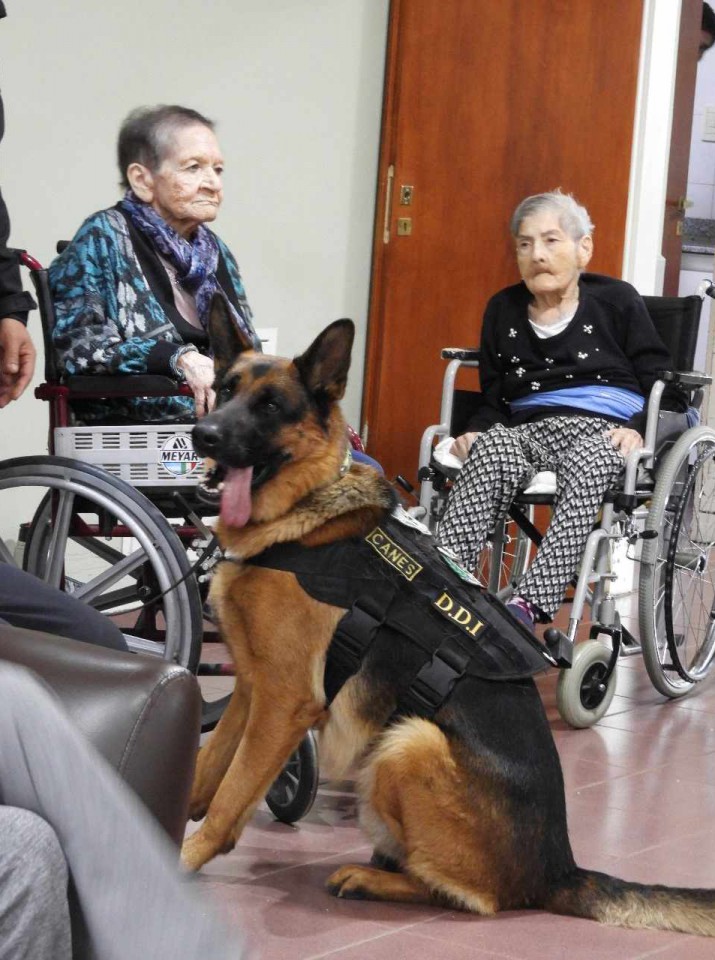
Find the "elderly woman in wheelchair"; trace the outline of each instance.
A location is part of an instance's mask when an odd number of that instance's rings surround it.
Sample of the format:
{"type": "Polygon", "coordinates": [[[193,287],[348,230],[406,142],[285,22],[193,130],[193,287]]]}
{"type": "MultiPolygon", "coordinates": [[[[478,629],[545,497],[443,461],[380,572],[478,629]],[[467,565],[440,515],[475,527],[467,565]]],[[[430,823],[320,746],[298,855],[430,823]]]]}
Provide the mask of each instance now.
{"type": "MultiPolygon", "coordinates": [[[[223,159],[210,121],[195,111],[177,105],[135,110],[121,126],[117,157],[126,196],[113,207],[90,216],[47,271],[26,253],[22,259],[31,272],[42,314],[47,382],[36,393],[49,401],[53,456],[21,458],[0,463],[0,491],[10,515],[20,518],[19,550],[0,537],[0,560],[13,565],[19,552],[23,569],[115,619],[130,649],[176,661],[191,669],[212,672],[213,664],[202,664],[207,642],[217,639],[205,600],[207,579],[219,553],[205,516],[213,511],[195,497],[201,464],[191,442],[192,422],[213,407],[214,368],[206,326],[211,302],[220,296],[237,326],[261,350],[236,261],[224,243],[205,225],[215,219],[222,200],[223,159]]],[[[317,789],[317,758],[314,739],[308,735],[267,798],[274,815],[292,822],[308,810],[317,789]]],[[[210,696],[203,703],[202,729],[212,730],[229,698],[210,696]]],[[[353,433],[349,438],[355,457],[375,465],[353,433]]]]}
{"type": "Polygon", "coordinates": [[[556,192],[527,198],[516,209],[511,226],[522,283],[498,293],[487,305],[482,334],[480,368],[483,404],[473,424],[484,432],[469,432],[455,440],[452,452],[466,459],[439,528],[439,539],[471,567],[497,519],[504,515],[515,496],[540,471],[553,470],[557,478],[556,504],[550,526],[532,565],[511,602],[513,612],[529,624],[552,619],[575,572],[604,495],[623,470],[627,454],[643,445],[645,398],[660,372],[672,364],[667,350],[658,337],[641,297],[625,282],[583,273],[592,255],[592,227],[587,212],[573,198],[556,192]]]}
{"type": "MultiPolygon", "coordinates": [[[[233,320],[260,349],[236,261],[224,243],[207,227],[221,207],[223,161],[212,122],[193,110],[175,105],[135,110],[121,126],[118,142],[119,171],[127,193],[115,207],[91,215],[46,272],[32,257],[23,256],[37,290],[43,326],[47,382],[36,393],[50,402],[51,450],[60,456],[22,458],[0,464],[0,486],[8,516],[19,517],[21,550],[0,543],[0,559],[12,564],[19,555],[23,569],[109,616],[120,629],[130,649],[177,661],[195,671],[206,639],[203,583],[217,552],[194,495],[200,466],[189,439],[193,421],[213,406],[213,367],[206,328],[210,303],[221,296],[233,320]]],[[[205,727],[216,722],[220,704],[205,704],[205,727]]]]}
{"type": "MultiPolygon", "coordinates": [[[[600,570],[596,590],[599,601],[606,597],[614,576],[603,559],[614,523],[624,521],[632,545],[640,538],[635,517],[649,516],[643,559],[651,566],[650,587],[644,590],[641,575],[641,601],[651,596],[651,631],[666,634],[652,644],[656,687],[672,697],[688,691],[709,666],[715,649],[711,556],[715,535],[699,530],[702,493],[707,489],[710,509],[714,506],[710,464],[715,455],[715,432],[704,427],[691,429],[671,456],[666,495],[654,495],[653,484],[636,491],[638,464],[652,465],[658,418],[669,421],[671,409],[681,431],[687,427],[688,387],[701,386],[708,379],[670,374],[674,363],[641,297],[628,283],[584,271],[592,254],[592,226],[587,211],[571,197],[556,191],[527,198],[515,210],[511,223],[521,283],[501,291],[490,300],[485,313],[479,357],[481,403],[466,430],[451,445],[451,454],[464,461],[438,523],[437,536],[470,570],[476,570],[481,553],[529,483],[542,471],[553,471],[556,478],[551,521],[528,570],[520,559],[512,572],[517,578],[506,592],[512,612],[529,626],[552,620],[586,553],[600,570]],[[681,596],[680,613],[675,613],[679,573],[698,577],[697,590],[708,580],[697,652],[688,660],[682,652],[687,631],[678,621],[688,600],[681,596]],[[647,436],[645,427],[649,403],[658,404],[647,436]],[[627,492],[613,492],[626,467],[627,492]],[[592,532],[600,512],[602,531],[592,532]]],[[[565,708],[570,722],[587,726],[605,711],[614,690],[604,691],[613,671],[622,633],[617,615],[610,614],[598,629],[615,639],[613,652],[591,656],[598,669],[592,677],[598,695],[590,709],[585,688],[577,709],[565,708]]],[[[595,576],[586,573],[577,586],[578,615],[595,576]]],[[[576,638],[573,618],[568,639],[576,638]]]]}
{"type": "Polygon", "coordinates": [[[91,215],[48,270],[55,317],[51,336],[65,374],[159,374],[187,382],[193,397],[137,397],[76,403],[73,409],[87,422],[117,414],[135,420],[179,418],[204,413],[213,405],[213,368],[206,329],[209,307],[214,294],[222,295],[235,322],[260,347],[236,260],[223,242],[206,226],[216,218],[223,198],[222,178],[224,163],[212,122],[194,110],[175,105],[135,109],[123,123],[118,137],[118,162],[125,195],[114,207],[91,215]]]}

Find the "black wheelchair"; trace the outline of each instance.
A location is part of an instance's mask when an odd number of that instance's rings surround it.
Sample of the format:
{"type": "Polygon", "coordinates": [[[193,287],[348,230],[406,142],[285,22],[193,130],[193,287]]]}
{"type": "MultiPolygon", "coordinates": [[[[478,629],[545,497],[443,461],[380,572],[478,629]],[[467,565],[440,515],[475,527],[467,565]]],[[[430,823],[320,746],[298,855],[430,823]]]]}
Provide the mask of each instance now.
{"type": "MultiPolygon", "coordinates": [[[[17,542],[0,539],[0,561],[17,565],[50,584],[95,607],[117,624],[132,651],[173,661],[198,674],[227,673],[232,668],[219,662],[201,662],[208,644],[220,642],[207,599],[211,571],[221,554],[211,529],[211,510],[196,495],[203,464],[192,448],[193,419],[153,422],[124,422],[117,419],[85,426],[74,413],[81,402],[130,397],[190,395],[187,386],[167,377],[140,375],[104,376],[66,376],[59,370],[52,340],[54,313],[46,269],[30,255],[19,251],[20,262],[29,269],[39,306],[45,352],[45,381],[34,394],[50,404],[49,454],[0,461],[0,492],[4,516],[17,518],[17,542]]],[[[317,745],[311,732],[292,757],[266,798],[276,818],[292,823],[307,811],[316,793],[318,772],[317,745]]],[[[206,734],[216,726],[230,696],[203,696],[202,731],[206,734]]]]}
{"type": "MultiPolygon", "coordinates": [[[[615,693],[617,660],[641,652],[653,686],[664,696],[675,699],[691,692],[709,675],[715,656],[715,430],[706,425],[688,426],[687,416],[660,410],[665,379],[656,382],[650,395],[644,448],[629,455],[621,482],[606,494],[598,520],[588,540],[573,589],[566,641],[572,645],[588,604],[591,622],[588,640],[575,645],[572,668],[561,670],[557,691],[558,708],[563,719],[574,727],[588,727],[605,715],[615,693]]],[[[419,505],[411,511],[432,529],[437,530],[457,468],[438,448],[461,433],[479,395],[456,388],[457,373],[463,367],[478,367],[479,355],[477,350],[444,349],[441,356],[449,362],[444,377],[440,423],[427,427],[420,442],[419,505]]],[[[515,592],[542,537],[534,522],[535,509],[554,503],[555,477],[540,473],[529,487],[521,492],[480,556],[477,574],[488,588],[506,601],[515,592]]],[[[681,298],[643,297],[653,322],[672,355],[674,373],[664,375],[688,392],[693,409],[702,406],[703,388],[710,384],[711,377],[692,371],[703,299],[695,295],[681,298]]]]}

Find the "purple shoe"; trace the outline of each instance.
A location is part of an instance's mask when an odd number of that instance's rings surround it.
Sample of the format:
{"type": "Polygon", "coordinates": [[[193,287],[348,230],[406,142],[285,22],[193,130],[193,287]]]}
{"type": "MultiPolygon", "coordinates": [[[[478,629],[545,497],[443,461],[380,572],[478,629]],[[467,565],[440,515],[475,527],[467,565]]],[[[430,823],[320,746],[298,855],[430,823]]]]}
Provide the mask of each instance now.
{"type": "Polygon", "coordinates": [[[521,621],[531,632],[534,632],[535,615],[533,606],[525,599],[519,596],[514,596],[506,605],[511,614],[521,621]]]}

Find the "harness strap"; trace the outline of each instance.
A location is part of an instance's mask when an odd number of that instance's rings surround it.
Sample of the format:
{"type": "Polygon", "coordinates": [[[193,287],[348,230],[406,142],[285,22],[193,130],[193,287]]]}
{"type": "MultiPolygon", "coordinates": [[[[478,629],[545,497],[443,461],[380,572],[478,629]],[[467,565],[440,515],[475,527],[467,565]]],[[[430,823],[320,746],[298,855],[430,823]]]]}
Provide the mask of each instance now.
{"type": "Polygon", "coordinates": [[[398,690],[393,717],[409,715],[433,718],[464,677],[498,680],[521,679],[547,668],[547,664],[567,663],[567,644],[541,643],[494,598],[470,585],[470,580],[437,549],[429,535],[406,529],[401,522],[387,516],[366,536],[351,538],[309,548],[298,542],[279,543],[246,562],[292,573],[306,593],[318,601],[346,611],[337,624],[326,655],[323,682],[327,704],[333,703],[343,685],[362,669],[366,659],[377,676],[389,673],[398,690]]]}
{"type": "Polygon", "coordinates": [[[387,606],[383,609],[372,598],[364,596],[356,600],[339,622],[331,642],[327,657],[324,681],[324,686],[327,702],[330,704],[347,680],[358,671],[380,628],[386,618],[387,606]]]}
{"type": "Polygon", "coordinates": [[[432,718],[449,696],[455,685],[465,674],[471,658],[471,651],[465,649],[460,640],[454,636],[444,640],[435,652],[431,660],[422,667],[406,692],[401,696],[392,720],[405,715],[416,715],[427,718],[432,718]]]}

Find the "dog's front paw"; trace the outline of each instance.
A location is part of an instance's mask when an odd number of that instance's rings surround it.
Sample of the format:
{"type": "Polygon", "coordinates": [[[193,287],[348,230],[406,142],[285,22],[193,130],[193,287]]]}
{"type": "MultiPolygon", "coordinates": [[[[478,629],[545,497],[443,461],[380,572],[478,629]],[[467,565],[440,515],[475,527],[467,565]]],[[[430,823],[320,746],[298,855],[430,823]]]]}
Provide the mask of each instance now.
{"type": "Polygon", "coordinates": [[[225,829],[218,828],[208,820],[194,833],[185,839],[181,851],[181,861],[184,868],[189,871],[197,871],[207,862],[217,855],[229,853],[235,846],[241,833],[240,827],[236,825],[231,829],[225,829]]]}
{"type": "Polygon", "coordinates": [[[198,830],[196,833],[185,839],[181,849],[181,861],[182,865],[187,871],[196,872],[218,852],[216,845],[204,834],[202,830],[198,830]]]}
{"type": "Polygon", "coordinates": [[[348,899],[372,899],[370,885],[368,881],[372,874],[371,869],[352,864],[341,867],[328,878],[326,885],[328,892],[337,897],[348,899]]]}

